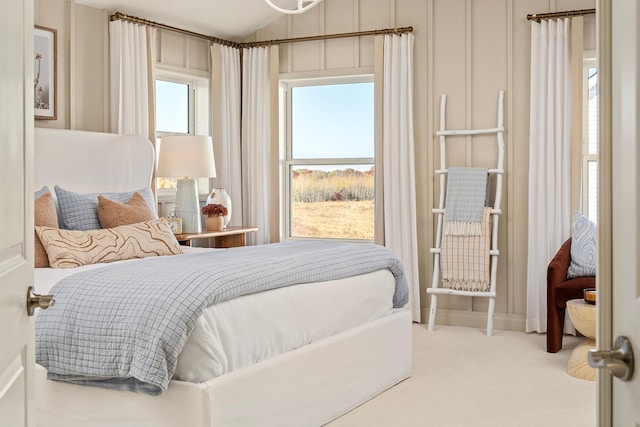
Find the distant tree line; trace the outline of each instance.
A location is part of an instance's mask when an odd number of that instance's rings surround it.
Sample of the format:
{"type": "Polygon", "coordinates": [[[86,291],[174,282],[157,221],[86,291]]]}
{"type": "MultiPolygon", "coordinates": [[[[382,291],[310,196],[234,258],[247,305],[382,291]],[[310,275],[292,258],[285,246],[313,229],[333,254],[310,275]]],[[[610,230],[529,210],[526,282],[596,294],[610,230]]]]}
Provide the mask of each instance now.
{"type": "Polygon", "coordinates": [[[374,169],[373,167],[368,171],[360,171],[349,168],[342,170],[323,171],[319,170],[299,169],[293,171],[292,178],[292,193],[294,202],[316,202],[339,201],[350,201],[373,200],[375,195],[374,180],[374,169]]]}

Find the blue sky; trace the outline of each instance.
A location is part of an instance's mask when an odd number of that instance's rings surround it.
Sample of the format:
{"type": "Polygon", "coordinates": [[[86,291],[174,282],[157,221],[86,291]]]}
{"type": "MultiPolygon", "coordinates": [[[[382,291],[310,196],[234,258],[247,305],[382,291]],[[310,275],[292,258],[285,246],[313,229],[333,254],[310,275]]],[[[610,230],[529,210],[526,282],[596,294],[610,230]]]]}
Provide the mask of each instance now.
{"type": "MultiPolygon", "coordinates": [[[[293,87],[292,98],[293,108],[292,133],[293,159],[328,158],[350,158],[357,157],[374,158],[374,109],[373,82],[341,84],[293,87]]],[[[171,99],[166,103],[158,103],[156,110],[159,131],[188,133],[188,91],[185,84],[157,80],[155,85],[158,99],[171,99]]],[[[354,167],[367,171],[371,166],[354,167]]],[[[326,169],[319,166],[313,169],[326,169]]]]}
{"type": "Polygon", "coordinates": [[[170,103],[157,103],[156,110],[156,119],[159,131],[182,133],[188,133],[188,88],[185,84],[156,80],[156,96],[160,99],[171,99],[170,103]]]}
{"type": "Polygon", "coordinates": [[[374,157],[374,108],[373,83],[351,83],[347,84],[294,87],[292,94],[293,114],[292,123],[293,159],[356,157],[374,157]]]}

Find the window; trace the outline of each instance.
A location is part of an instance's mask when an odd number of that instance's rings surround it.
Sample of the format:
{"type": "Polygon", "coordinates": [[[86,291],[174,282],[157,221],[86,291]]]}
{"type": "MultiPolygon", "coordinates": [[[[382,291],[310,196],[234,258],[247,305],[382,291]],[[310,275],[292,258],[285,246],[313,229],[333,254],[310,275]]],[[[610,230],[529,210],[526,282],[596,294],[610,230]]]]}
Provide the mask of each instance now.
{"type": "Polygon", "coordinates": [[[188,134],[193,133],[193,102],[194,96],[191,96],[192,86],[188,83],[169,81],[158,79],[156,82],[156,116],[157,124],[156,128],[157,132],[164,134],[188,134]]]}
{"type": "Polygon", "coordinates": [[[288,81],[283,84],[286,109],[286,143],[283,179],[284,195],[284,222],[285,238],[321,238],[363,240],[374,240],[375,171],[374,164],[374,92],[372,76],[348,78],[288,81]]]}
{"type": "MultiPolygon", "coordinates": [[[[208,92],[209,82],[206,73],[190,70],[178,70],[158,65],[156,71],[156,136],[159,147],[162,136],[171,135],[210,135],[208,114],[209,108],[209,96],[208,92]]],[[[175,189],[177,179],[158,177],[158,189],[175,189]]],[[[199,184],[199,188],[208,188],[199,184]]]]}
{"type": "Polygon", "coordinates": [[[599,150],[598,135],[598,70],[594,52],[585,52],[583,87],[583,149],[582,180],[583,188],[582,192],[583,196],[583,212],[586,217],[597,223],[598,203],[598,154],[599,150]]]}

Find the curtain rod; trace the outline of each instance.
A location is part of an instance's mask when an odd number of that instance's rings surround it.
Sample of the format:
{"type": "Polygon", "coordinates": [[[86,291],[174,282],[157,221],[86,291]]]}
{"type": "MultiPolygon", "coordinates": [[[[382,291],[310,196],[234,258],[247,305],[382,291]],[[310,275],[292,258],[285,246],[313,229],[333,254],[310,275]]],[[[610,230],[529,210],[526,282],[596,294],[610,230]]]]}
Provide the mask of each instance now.
{"type": "Polygon", "coordinates": [[[116,12],[110,16],[110,21],[120,20],[148,26],[172,31],[191,36],[205,39],[226,46],[236,47],[236,48],[240,47],[240,43],[202,34],[156,22],[125,14],[120,12],[116,12]]]}
{"type": "Polygon", "coordinates": [[[580,16],[590,14],[595,14],[597,9],[582,9],[580,10],[575,10],[558,12],[550,13],[531,14],[527,14],[527,20],[533,20],[539,23],[542,19],[546,19],[562,17],[580,16]]]}
{"type": "Polygon", "coordinates": [[[413,31],[413,27],[407,27],[344,33],[281,39],[241,43],[227,40],[194,32],[125,14],[120,12],[117,12],[110,16],[110,21],[121,20],[149,26],[172,31],[191,36],[205,39],[222,45],[236,48],[257,47],[307,41],[312,41],[332,39],[373,35],[396,34],[401,34],[413,31]]]}
{"type": "Polygon", "coordinates": [[[372,35],[397,34],[409,33],[413,31],[413,26],[408,27],[394,28],[375,30],[342,33],[322,35],[310,36],[293,38],[269,40],[252,42],[240,43],[240,47],[258,47],[308,41],[312,41],[333,39],[340,38],[356,37],[372,35]]]}

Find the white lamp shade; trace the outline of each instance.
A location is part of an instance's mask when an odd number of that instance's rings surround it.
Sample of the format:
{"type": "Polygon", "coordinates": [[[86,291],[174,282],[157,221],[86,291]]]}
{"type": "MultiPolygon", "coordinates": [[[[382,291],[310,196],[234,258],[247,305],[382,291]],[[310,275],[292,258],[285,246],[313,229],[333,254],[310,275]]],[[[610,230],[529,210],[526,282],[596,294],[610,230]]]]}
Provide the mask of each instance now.
{"type": "Polygon", "coordinates": [[[190,177],[208,177],[212,178],[216,177],[216,171],[213,150],[212,140],[210,136],[203,136],[185,135],[183,136],[166,136],[162,137],[160,145],[157,173],[158,177],[171,177],[175,178],[190,177]]]}

